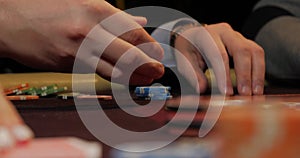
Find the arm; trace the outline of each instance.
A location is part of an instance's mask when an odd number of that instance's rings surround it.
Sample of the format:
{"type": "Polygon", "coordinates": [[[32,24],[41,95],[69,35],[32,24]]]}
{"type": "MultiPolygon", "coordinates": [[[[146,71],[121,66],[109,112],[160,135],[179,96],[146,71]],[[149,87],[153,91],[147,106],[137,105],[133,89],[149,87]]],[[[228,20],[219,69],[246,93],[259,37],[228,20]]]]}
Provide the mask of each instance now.
{"type": "MultiPolygon", "coordinates": [[[[189,79],[189,75],[184,67],[185,63],[181,63],[181,60],[176,57],[178,71],[189,80],[193,87],[195,87],[198,92],[204,92],[208,87],[206,78],[204,74],[206,63],[210,62],[216,76],[219,89],[223,94],[232,95],[233,93],[233,88],[231,82],[229,70],[229,56],[233,57],[235,70],[237,79],[238,92],[242,95],[262,94],[264,87],[264,53],[262,48],[252,41],[245,38],[239,33],[235,31],[226,23],[217,24],[195,27],[182,31],[175,41],[175,48],[181,52],[189,60],[197,74],[199,86],[193,83],[193,79],[189,79]],[[221,77],[225,68],[225,79],[221,77]],[[206,43],[209,39],[214,39],[207,45],[206,43]],[[221,61],[214,57],[222,57],[221,61]]],[[[165,42],[167,38],[158,36],[163,34],[160,34],[154,31],[153,37],[160,42],[166,43],[165,42]]],[[[162,26],[163,27],[170,26],[170,24],[175,24],[171,22],[162,26]]],[[[172,52],[165,49],[165,56],[169,56],[166,54],[172,52]]],[[[166,37],[171,37],[167,35],[166,37]]]]}
{"type": "Polygon", "coordinates": [[[100,63],[96,66],[96,72],[102,77],[107,79],[116,78],[122,78],[126,72],[126,66],[131,62],[138,64],[145,62],[147,63],[135,71],[131,79],[131,84],[145,84],[149,83],[154,79],[159,78],[164,72],[163,66],[158,60],[163,57],[163,52],[159,45],[154,40],[139,24],[146,24],[146,18],[134,17],[119,10],[103,0],[85,0],[81,1],[63,0],[14,0],[8,1],[4,0],[0,0],[1,7],[0,16],[0,46],[1,56],[11,58],[27,66],[48,71],[71,72],[73,68],[74,61],[82,42],[86,39],[90,40],[94,45],[87,50],[86,55],[80,59],[82,63],[89,66],[98,62],[100,63]],[[126,57],[116,69],[116,76],[112,76],[112,72],[116,64],[123,54],[129,50],[135,58],[126,57]],[[148,42],[152,42],[152,47],[138,49],[134,46],[148,42]],[[100,51],[98,48],[102,48],[103,54],[100,59],[98,55],[100,51]],[[119,32],[125,31],[126,27],[133,28],[128,32],[119,32]],[[95,30],[95,34],[88,34],[92,29],[95,30]],[[110,44],[107,48],[105,44],[110,44]]]}
{"type": "Polygon", "coordinates": [[[266,59],[266,71],[268,76],[268,80],[272,81],[273,80],[285,80],[294,79],[292,80],[300,79],[300,70],[297,68],[300,67],[300,43],[298,38],[300,35],[300,19],[296,17],[290,16],[283,16],[274,19],[265,25],[259,32],[256,37],[256,41],[265,49],[266,59]]]}
{"type": "Polygon", "coordinates": [[[299,42],[298,38],[300,34],[300,30],[299,9],[296,9],[298,5],[289,5],[291,1],[281,1],[276,2],[264,0],[259,3],[249,18],[246,22],[243,29],[243,33],[248,37],[255,40],[259,44],[265,49],[266,69],[266,77],[268,81],[279,81],[283,83],[289,80],[295,80],[299,79],[300,72],[298,68],[300,63],[299,56],[300,58],[299,50],[300,52],[299,42]]]}

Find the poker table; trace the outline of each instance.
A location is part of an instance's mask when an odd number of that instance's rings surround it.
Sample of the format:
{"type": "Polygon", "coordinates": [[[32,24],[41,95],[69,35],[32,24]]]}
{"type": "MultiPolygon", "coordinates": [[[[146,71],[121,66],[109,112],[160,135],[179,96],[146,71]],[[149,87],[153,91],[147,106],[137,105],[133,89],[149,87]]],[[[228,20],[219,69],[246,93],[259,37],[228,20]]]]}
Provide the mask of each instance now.
{"type": "MultiPolygon", "coordinates": [[[[62,99],[55,97],[46,97],[36,100],[16,101],[12,101],[28,126],[31,127],[35,134],[35,138],[58,137],[77,137],[85,140],[98,142],[102,144],[102,157],[113,157],[112,152],[116,150],[98,139],[85,125],[78,113],[83,112],[92,118],[97,116],[99,110],[104,111],[107,117],[118,126],[129,131],[144,132],[155,130],[164,126],[170,119],[170,117],[176,110],[163,107],[156,113],[154,115],[147,117],[135,117],[125,112],[123,107],[121,109],[115,100],[98,100],[101,105],[92,105],[94,104],[86,100],[85,105],[78,107],[73,99],[62,99]]],[[[230,142],[225,148],[222,148],[223,155],[220,157],[234,157],[230,152],[234,152],[236,147],[233,142],[237,145],[240,140],[245,140],[251,129],[248,129],[254,124],[249,124],[249,118],[252,118],[252,114],[255,109],[249,109],[238,111],[239,115],[232,115],[237,118],[231,118],[231,114],[230,109],[224,109],[224,117],[221,113],[221,117],[224,121],[220,126],[217,122],[217,127],[221,126],[221,131],[217,128],[212,130],[207,137],[213,137],[216,133],[227,139],[225,142],[230,142]],[[229,134],[225,124],[232,119],[239,121],[233,121],[233,125],[228,127],[238,129],[235,131],[229,131],[234,133],[229,134]],[[231,138],[232,134],[243,135],[231,138]],[[248,111],[251,111],[251,117],[248,111]],[[237,128],[241,126],[244,128],[237,128]],[[244,119],[246,121],[240,121],[244,119]]],[[[285,85],[270,85],[266,86],[264,95],[258,97],[275,101],[271,102],[275,104],[278,102],[293,103],[293,108],[298,106],[298,100],[300,104],[300,94],[300,90],[297,86],[285,85]]],[[[176,130],[172,130],[168,131],[168,130],[146,139],[149,140],[161,140],[173,134],[176,134],[176,130]]],[[[178,139],[185,137],[199,139],[197,133],[199,126],[193,128],[193,130],[182,133],[178,139]]],[[[125,102],[132,99],[138,104],[142,106],[148,105],[149,101],[132,97],[133,98],[123,98],[125,102]]],[[[290,123],[296,126],[300,124],[300,117],[298,121],[297,115],[292,112],[292,116],[290,123]]],[[[241,97],[237,95],[232,96],[232,98],[237,97],[241,100],[253,100],[258,96],[249,96],[241,97]]],[[[174,95],[174,99],[180,97],[184,97],[186,94],[181,94],[175,90],[171,93],[174,95]]],[[[108,132],[105,125],[100,122],[98,122],[100,128],[103,128],[103,132],[108,132]]],[[[128,105],[129,106],[124,108],[133,110],[140,108],[138,107],[128,105]]],[[[292,146],[299,147],[300,143],[298,142],[292,142],[292,146]]],[[[210,96],[207,93],[199,97],[205,97],[201,101],[205,101],[206,96],[210,96]]],[[[245,106],[255,106],[256,102],[252,102],[245,106]]],[[[205,113],[205,110],[200,110],[196,113],[205,113]]],[[[295,133],[300,132],[299,128],[295,128],[295,133]]],[[[293,150],[288,154],[298,154],[293,150]]],[[[107,91],[102,94],[110,94],[112,91],[107,91]]],[[[131,140],[123,139],[124,143],[131,140]]],[[[161,104],[161,101],[157,101],[157,104],[161,104]]],[[[296,107],[293,111],[298,111],[296,107]]],[[[285,142],[285,146],[290,145],[285,142]]],[[[264,150],[269,151],[269,149],[264,150]]]]}

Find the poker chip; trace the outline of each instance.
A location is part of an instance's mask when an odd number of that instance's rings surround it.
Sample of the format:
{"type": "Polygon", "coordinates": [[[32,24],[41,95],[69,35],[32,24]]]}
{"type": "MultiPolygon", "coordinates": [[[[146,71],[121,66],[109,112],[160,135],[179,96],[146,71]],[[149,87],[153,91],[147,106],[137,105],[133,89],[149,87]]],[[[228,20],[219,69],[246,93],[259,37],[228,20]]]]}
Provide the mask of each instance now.
{"type": "Polygon", "coordinates": [[[144,87],[136,87],[134,93],[135,91],[135,94],[138,98],[146,100],[167,100],[172,98],[172,96],[170,92],[171,88],[172,87],[166,86],[149,86],[151,87],[146,86],[144,87]]]}
{"type": "Polygon", "coordinates": [[[8,95],[16,93],[21,90],[27,89],[29,86],[29,84],[27,83],[21,83],[23,84],[16,85],[16,86],[5,89],[4,90],[4,94],[8,95]]]}
{"type": "Polygon", "coordinates": [[[52,87],[54,88],[47,89],[40,94],[42,96],[46,96],[56,93],[62,92],[68,89],[66,88],[68,87],[52,87]]]}
{"type": "Polygon", "coordinates": [[[45,97],[49,95],[60,93],[66,91],[68,88],[66,86],[62,87],[58,87],[58,85],[56,84],[47,85],[39,87],[30,87],[28,83],[23,83],[25,84],[20,84],[6,89],[4,90],[6,95],[9,100],[29,100],[38,99],[41,97],[45,97]]]}
{"type": "Polygon", "coordinates": [[[30,95],[34,94],[35,90],[36,92],[36,88],[34,87],[30,87],[32,88],[29,88],[22,90],[17,91],[16,94],[17,95],[32,94],[30,95]]]}
{"type": "Polygon", "coordinates": [[[168,145],[162,148],[150,151],[142,152],[141,151],[147,150],[151,146],[162,146],[160,145],[165,144],[168,142],[160,141],[155,141],[133,142],[117,145],[117,148],[121,148],[127,151],[116,150],[112,150],[111,155],[112,157],[117,158],[125,157],[144,158],[184,158],[182,157],[191,158],[212,158],[213,156],[213,152],[208,148],[211,148],[211,142],[198,141],[198,139],[191,139],[185,138],[187,139],[179,139],[179,140],[168,145]],[[127,152],[129,151],[135,151],[133,152],[127,152]]]}
{"type": "Polygon", "coordinates": [[[165,86],[153,86],[149,87],[145,86],[146,87],[136,87],[135,92],[135,94],[145,95],[156,94],[162,94],[169,93],[169,92],[171,89],[171,87],[165,86]]]}
{"type": "Polygon", "coordinates": [[[40,87],[40,90],[44,91],[50,89],[52,89],[58,87],[58,85],[56,84],[51,84],[53,85],[44,86],[40,87]]]}
{"type": "Polygon", "coordinates": [[[155,95],[151,97],[146,97],[143,99],[148,100],[167,100],[173,98],[171,97],[174,97],[169,94],[165,95],[155,95]]]}
{"type": "Polygon", "coordinates": [[[7,99],[12,100],[34,100],[39,99],[39,96],[33,95],[15,95],[13,96],[7,96],[6,95],[7,99]]]}
{"type": "Polygon", "coordinates": [[[75,98],[82,99],[96,99],[107,100],[111,100],[114,98],[110,95],[79,95],[75,98]]]}
{"type": "Polygon", "coordinates": [[[61,93],[57,95],[57,98],[64,99],[64,100],[71,99],[72,99],[82,94],[80,93],[70,92],[72,93],[61,93]]]}

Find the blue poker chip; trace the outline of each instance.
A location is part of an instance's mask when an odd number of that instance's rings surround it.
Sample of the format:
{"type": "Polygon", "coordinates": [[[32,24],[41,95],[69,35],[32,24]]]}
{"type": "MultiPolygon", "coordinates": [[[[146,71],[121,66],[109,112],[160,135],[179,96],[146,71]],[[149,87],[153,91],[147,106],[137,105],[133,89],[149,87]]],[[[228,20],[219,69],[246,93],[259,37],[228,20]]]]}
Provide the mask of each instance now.
{"type": "Polygon", "coordinates": [[[167,100],[172,98],[172,96],[170,92],[169,92],[171,89],[171,87],[165,86],[152,86],[148,87],[146,86],[144,87],[136,87],[135,90],[135,95],[140,98],[142,99],[149,100],[167,100]]]}
{"type": "Polygon", "coordinates": [[[162,96],[168,96],[172,95],[168,92],[169,93],[161,93],[153,94],[155,93],[145,94],[136,94],[136,96],[141,97],[149,97],[162,96]]]}
{"type": "Polygon", "coordinates": [[[146,86],[144,87],[136,87],[135,90],[135,94],[141,94],[139,95],[145,94],[143,95],[158,94],[164,94],[169,93],[169,92],[171,89],[171,87],[167,86],[149,86],[151,87],[146,86]]]}
{"type": "Polygon", "coordinates": [[[214,154],[209,148],[211,148],[210,146],[204,143],[201,144],[195,141],[183,141],[175,142],[163,148],[151,151],[145,152],[138,152],[140,151],[144,151],[142,150],[147,149],[148,146],[158,146],[162,143],[165,143],[162,141],[163,142],[155,141],[147,141],[143,142],[136,142],[126,143],[118,145],[118,147],[125,148],[126,151],[122,151],[116,149],[111,151],[110,156],[114,158],[213,158],[214,154]],[[127,151],[135,151],[136,152],[128,152],[127,153],[127,151]]]}
{"type": "Polygon", "coordinates": [[[172,98],[172,97],[169,91],[171,90],[171,87],[165,86],[152,86],[150,87],[136,87],[135,91],[135,95],[140,98],[147,100],[167,100],[172,98]]]}
{"type": "Polygon", "coordinates": [[[145,97],[145,100],[167,100],[172,99],[172,96],[170,95],[165,96],[163,95],[159,96],[161,95],[154,95],[156,96],[149,97],[145,97]]]}

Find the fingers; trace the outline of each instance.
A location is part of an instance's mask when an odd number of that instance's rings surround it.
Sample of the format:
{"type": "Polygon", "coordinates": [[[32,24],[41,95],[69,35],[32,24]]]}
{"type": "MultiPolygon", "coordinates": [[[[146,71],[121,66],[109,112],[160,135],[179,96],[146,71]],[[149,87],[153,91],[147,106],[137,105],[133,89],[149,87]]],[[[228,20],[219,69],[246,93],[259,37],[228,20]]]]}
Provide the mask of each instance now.
{"type": "Polygon", "coordinates": [[[181,36],[178,36],[175,42],[175,45],[176,49],[180,52],[175,52],[175,54],[177,66],[178,71],[184,76],[191,85],[193,88],[194,86],[197,93],[202,93],[206,91],[208,84],[206,77],[203,72],[205,68],[204,63],[198,51],[197,50],[188,40],[181,36]],[[196,74],[196,80],[194,77],[196,74]],[[195,71],[190,70],[191,68],[195,71]]]}
{"type": "MultiPolygon", "coordinates": [[[[100,59],[100,61],[98,63],[96,70],[99,74],[101,76],[106,79],[112,79],[110,78],[115,79],[120,78],[122,76],[123,72],[117,68],[115,67],[114,69],[114,66],[108,62],[102,59],[100,59]]],[[[97,62],[99,59],[97,57],[93,57],[95,58],[95,62],[97,62]]]]}
{"type": "MultiPolygon", "coordinates": [[[[232,83],[230,75],[229,59],[229,55],[233,56],[234,64],[234,69],[236,74],[237,86],[239,94],[244,95],[248,95],[257,94],[255,95],[263,94],[265,73],[264,53],[262,48],[252,41],[247,39],[237,32],[232,29],[229,24],[223,23],[218,24],[210,25],[205,26],[205,29],[202,27],[193,28],[186,31],[181,35],[183,36],[196,46],[196,47],[202,54],[210,64],[213,70],[216,77],[217,82],[219,89],[223,94],[232,95],[233,91],[232,83]]],[[[194,59],[190,58],[189,60],[191,61],[194,59]]]]}
{"type": "Polygon", "coordinates": [[[252,48],[256,48],[251,52],[253,52],[252,63],[252,93],[255,95],[262,95],[264,92],[265,74],[265,61],[264,50],[258,45],[254,42],[250,40],[249,41],[250,45],[252,45],[252,48]]]}
{"type": "Polygon", "coordinates": [[[231,27],[225,26],[221,34],[222,40],[227,49],[229,54],[233,57],[234,63],[234,67],[236,75],[238,92],[242,95],[250,95],[254,94],[256,95],[263,94],[265,74],[265,69],[264,54],[263,49],[252,41],[248,40],[239,33],[231,29],[231,27]]]}
{"type": "MultiPolygon", "coordinates": [[[[198,27],[189,30],[190,33],[193,34],[197,33],[195,37],[195,39],[191,39],[199,51],[203,53],[203,55],[209,62],[213,70],[216,77],[217,83],[219,89],[222,94],[231,95],[233,94],[233,90],[230,75],[229,61],[227,52],[219,37],[219,35],[209,30],[208,31],[203,27],[198,27]]],[[[185,37],[189,37],[188,35],[185,37]]],[[[192,36],[190,35],[190,37],[194,37],[192,36]]]]}
{"type": "MultiPolygon", "coordinates": [[[[182,60],[182,58],[176,58],[178,70],[187,80],[191,85],[193,87],[195,87],[196,92],[200,94],[205,92],[208,86],[208,82],[201,68],[196,65],[198,64],[193,62],[189,63],[185,62],[188,61],[193,61],[188,58],[186,59],[188,60],[182,60]],[[191,68],[192,67],[194,71],[190,70],[191,68]],[[196,80],[195,77],[194,77],[196,75],[196,80]],[[195,74],[193,74],[194,72],[195,74]]],[[[182,49],[181,53],[187,53],[189,52],[184,52],[182,49]]]]}
{"type": "Polygon", "coordinates": [[[106,78],[123,83],[127,83],[126,78],[130,78],[129,74],[132,74],[130,83],[141,82],[145,83],[161,77],[164,72],[164,67],[161,63],[157,61],[163,59],[163,50],[160,45],[141,27],[147,23],[147,19],[143,17],[136,17],[126,13],[112,6],[104,1],[93,1],[94,10],[96,15],[96,20],[101,22],[91,30],[79,48],[79,56],[77,52],[77,57],[85,63],[96,69],[98,74],[106,78]],[[141,77],[141,81],[137,80],[141,77]]]}
{"type": "MultiPolygon", "coordinates": [[[[81,45],[77,54],[77,57],[85,63],[90,65],[92,68],[96,68],[98,74],[99,74],[108,78],[114,77],[115,81],[120,81],[127,84],[126,78],[130,78],[129,74],[130,76],[133,72],[133,76],[141,76],[144,78],[143,81],[151,81],[154,79],[160,78],[164,72],[164,67],[161,63],[156,60],[151,58],[145,54],[142,50],[127,42],[119,38],[108,32],[98,25],[90,32],[85,40],[81,45]],[[118,73],[112,74],[114,66],[118,73]]],[[[136,79],[132,79],[132,82],[138,80],[136,79]]]]}
{"type": "Polygon", "coordinates": [[[227,30],[229,31],[224,32],[222,38],[222,39],[227,47],[228,51],[232,54],[234,62],[234,68],[236,76],[237,83],[237,87],[239,94],[246,95],[252,95],[252,89],[251,85],[252,81],[252,60],[252,55],[248,52],[250,47],[246,41],[240,36],[236,35],[236,32],[231,30],[227,30]],[[228,40],[229,41],[231,42],[229,44],[228,40]]]}
{"type": "Polygon", "coordinates": [[[237,54],[233,56],[235,71],[237,83],[238,92],[243,95],[252,95],[252,90],[251,86],[252,80],[251,74],[252,76],[252,69],[251,54],[248,54],[247,50],[240,50],[237,54]]]}
{"type": "MultiPolygon", "coordinates": [[[[115,67],[106,61],[102,59],[101,58],[97,67],[97,72],[100,72],[100,75],[104,77],[106,79],[111,79],[112,81],[113,82],[127,84],[127,78],[130,85],[148,85],[153,82],[154,78],[152,76],[150,77],[145,76],[140,74],[136,72],[141,70],[145,71],[149,66],[150,65],[141,65],[136,71],[130,72],[122,72],[119,68],[115,67]]],[[[148,74],[152,74],[156,72],[150,72],[154,69],[150,69],[148,74]]]]}
{"type": "Polygon", "coordinates": [[[140,17],[136,17],[130,16],[127,13],[123,12],[118,12],[103,20],[100,24],[105,30],[131,44],[136,46],[145,43],[150,43],[148,42],[152,43],[148,45],[140,48],[142,51],[152,58],[156,59],[157,60],[161,60],[163,57],[163,50],[159,44],[135,21],[139,21],[140,23],[144,23],[145,19],[140,17]]]}
{"type": "Polygon", "coordinates": [[[156,79],[160,78],[163,75],[164,71],[164,66],[159,62],[153,59],[148,56],[140,49],[118,38],[116,38],[107,48],[104,52],[103,57],[106,60],[115,65],[124,72],[131,70],[131,71],[135,68],[137,68],[134,72],[146,77],[156,79]]]}
{"type": "Polygon", "coordinates": [[[137,67],[145,64],[145,65],[140,71],[139,69],[135,72],[148,77],[151,77],[156,78],[161,77],[161,76],[163,72],[163,65],[159,62],[158,61],[153,59],[148,56],[140,49],[121,39],[117,38],[115,38],[115,39],[105,50],[103,54],[103,58],[113,64],[117,64],[117,67],[119,67],[124,70],[124,69],[129,70],[131,66],[132,67],[136,66],[137,67]],[[148,74],[150,70],[152,74],[148,74]],[[149,71],[143,71],[147,69],[149,71]]]}
{"type": "Polygon", "coordinates": [[[137,86],[144,86],[148,85],[152,83],[154,79],[150,78],[134,73],[135,74],[132,74],[129,81],[130,85],[137,86]]]}
{"type": "Polygon", "coordinates": [[[3,151],[8,150],[14,146],[18,144],[21,144],[27,142],[33,138],[33,133],[29,127],[25,125],[17,125],[10,127],[4,126],[0,126],[0,152],[3,151]]]}
{"type": "Polygon", "coordinates": [[[0,99],[0,147],[0,151],[3,151],[9,149],[15,145],[19,143],[27,142],[28,141],[33,138],[34,135],[30,128],[24,124],[22,120],[13,106],[5,97],[2,91],[1,90],[0,99]]]}
{"type": "MultiPolygon", "coordinates": [[[[83,52],[94,52],[81,55],[81,60],[91,60],[86,62],[93,67],[97,67],[97,72],[106,76],[112,77],[112,71],[111,66],[115,66],[122,72],[122,77],[119,79],[125,79],[127,74],[133,71],[133,76],[143,76],[145,82],[146,81],[160,78],[164,72],[164,66],[156,60],[163,59],[163,50],[160,46],[142,27],[147,22],[145,18],[141,17],[135,17],[119,10],[113,7],[108,4],[104,3],[105,9],[101,8],[98,8],[99,12],[105,12],[105,16],[101,15],[100,24],[93,28],[91,32],[89,33],[87,38],[89,38],[86,46],[81,45],[81,49],[87,49],[83,52]],[[94,59],[92,56],[96,56],[108,62],[103,65],[99,64],[95,64],[94,59]],[[105,71],[105,67],[111,67],[105,71]],[[135,70],[131,69],[138,68],[135,70]],[[108,66],[108,64],[112,65],[108,66]]],[[[138,80],[132,79],[133,82],[138,80]]]]}
{"type": "Polygon", "coordinates": [[[129,14],[127,14],[129,17],[130,18],[139,24],[143,27],[147,25],[147,19],[145,17],[139,16],[133,16],[129,14]]]}
{"type": "Polygon", "coordinates": [[[233,95],[234,92],[233,91],[232,81],[230,76],[230,72],[229,59],[228,54],[224,45],[219,36],[216,36],[216,34],[211,33],[212,38],[216,41],[215,42],[216,46],[213,46],[213,44],[211,44],[211,48],[208,48],[205,52],[204,54],[210,53],[214,56],[220,56],[218,57],[208,57],[209,62],[210,62],[216,76],[217,84],[219,89],[222,94],[229,95],[233,95]],[[207,51],[210,50],[214,50],[215,48],[215,51],[207,51]]]}

